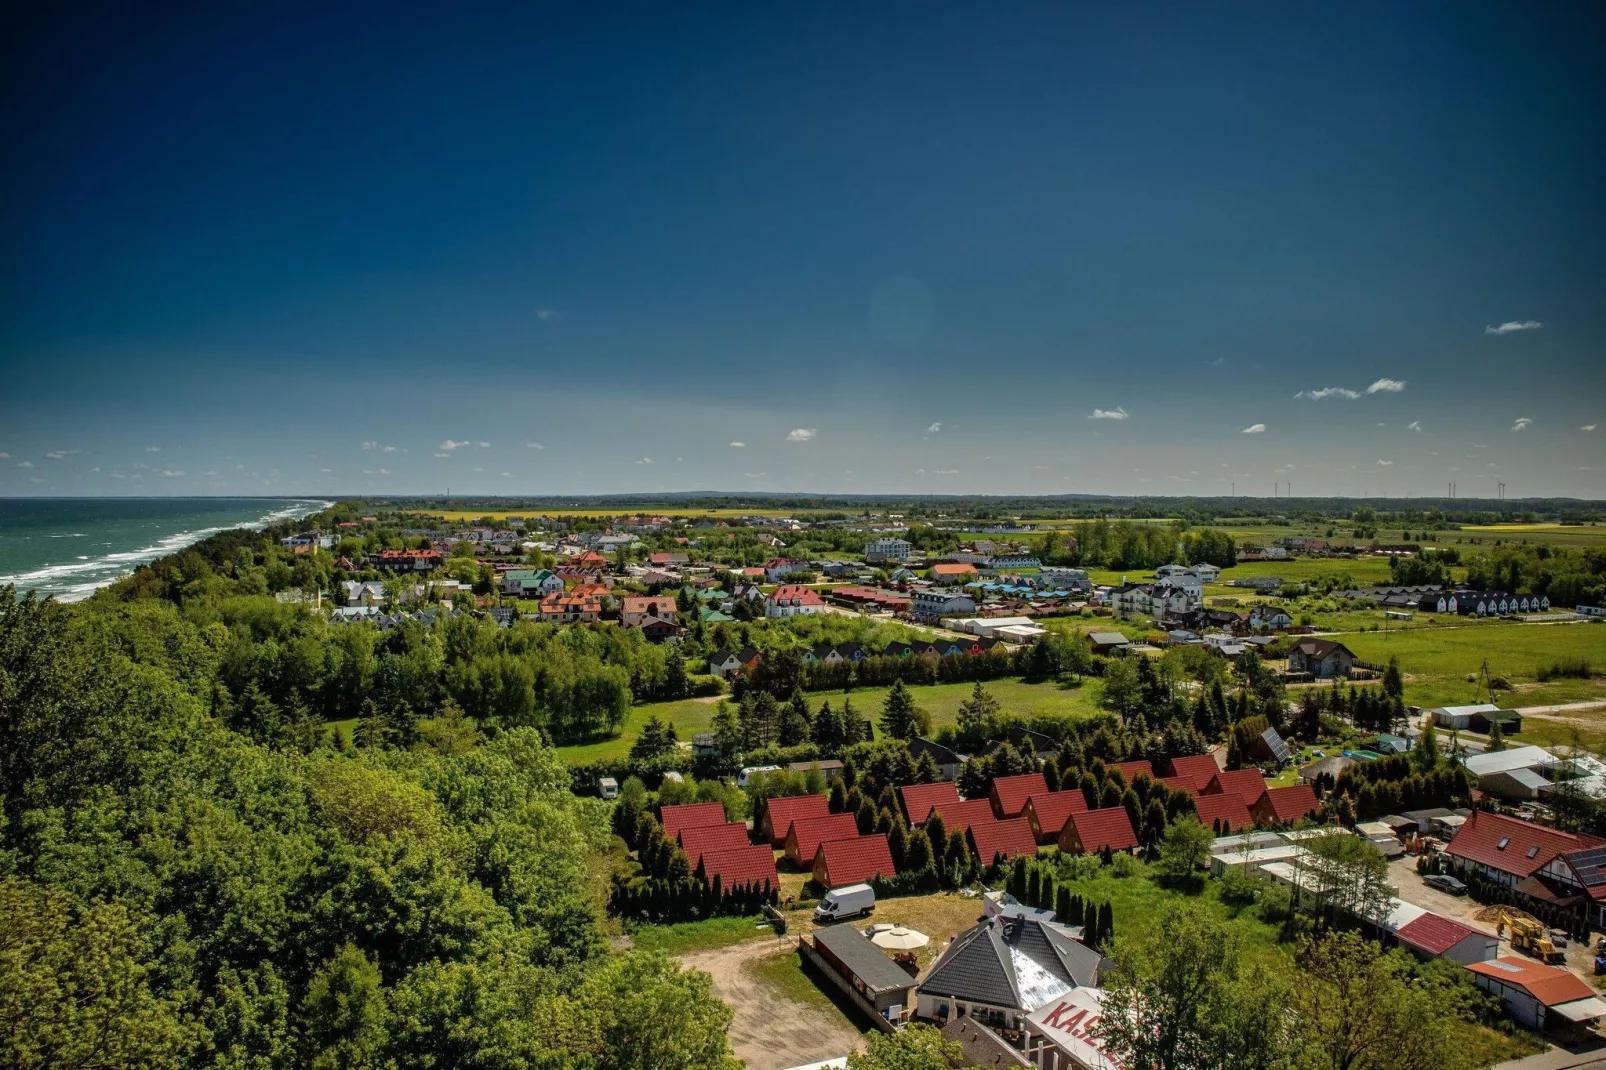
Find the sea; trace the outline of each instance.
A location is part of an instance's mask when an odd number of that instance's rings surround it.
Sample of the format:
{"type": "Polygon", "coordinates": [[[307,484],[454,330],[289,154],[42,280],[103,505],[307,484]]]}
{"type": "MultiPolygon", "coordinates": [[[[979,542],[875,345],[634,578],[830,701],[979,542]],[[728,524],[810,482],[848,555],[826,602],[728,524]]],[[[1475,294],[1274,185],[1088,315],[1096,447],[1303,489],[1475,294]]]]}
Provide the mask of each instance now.
{"type": "Polygon", "coordinates": [[[232,527],[260,528],[275,521],[306,516],[333,503],[316,499],[191,497],[187,498],[0,498],[0,587],[14,584],[19,595],[30,590],[65,601],[80,601],[145,564],[232,527]]]}

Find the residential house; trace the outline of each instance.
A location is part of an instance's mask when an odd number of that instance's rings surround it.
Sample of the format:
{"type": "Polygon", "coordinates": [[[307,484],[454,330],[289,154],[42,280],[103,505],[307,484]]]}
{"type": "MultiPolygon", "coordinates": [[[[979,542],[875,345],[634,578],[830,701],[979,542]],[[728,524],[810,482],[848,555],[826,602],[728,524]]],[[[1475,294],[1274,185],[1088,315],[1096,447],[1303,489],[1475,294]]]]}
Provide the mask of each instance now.
{"type": "Polygon", "coordinates": [[[381,581],[357,581],[349,580],[342,583],[346,603],[348,607],[370,607],[383,604],[386,593],[385,584],[381,581]]]}
{"type": "Polygon", "coordinates": [[[749,846],[751,842],[745,824],[741,822],[722,823],[682,828],[676,838],[694,871],[704,853],[725,851],[749,846]]]}
{"type": "Polygon", "coordinates": [[[1308,637],[1299,639],[1290,651],[1288,662],[1290,672],[1308,674],[1316,679],[1326,679],[1350,676],[1354,669],[1355,655],[1343,644],[1335,641],[1308,637]]]}
{"type": "Polygon", "coordinates": [[[771,798],[765,803],[762,815],[754,830],[776,848],[784,847],[789,832],[794,821],[800,819],[806,820],[831,816],[827,797],[823,794],[771,798]]]}
{"type": "Polygon", "coordinates": [[[918,761],[922,754],[930,754],[937,768],[939,777],[944,781],[956,781],[964,761],[964,757],[946,746],[925,738],[915,738],[907,743],[910,755],[913,760],[918,761]]]}
{"type": "Polygon", "coordinates": [[[1186,776],[1197,782],[1199,790],[1203,791],[1222,769],[1211,754],[1180,756],[1168,759],[1169,766],[1168,777],[1186,776]]]}
{"type": "Polygon", "coordinates": [[[723,890],[746,887],[777,889],[779,885],[773,852],[766,845],[750,845],[741,847],[704,851],[694,871],[711,885],[717,880],[723,890]]]}
{"type": "Polygon", "coordinates": [[[648,553],[647,562],[651,566],[661,568],[685,566],[689,563],[689,554],[685,552],[659,552],[648,553]]]}
{"type": "Polygon", "coordinates": [[[940,803],[935,808],[934,813],[941,815],[950,835],[954,830],[965,831],[975,824],[989,822],[997,819],[990,800],[985,798],[964,800],[957,803],[940,803]]]}
{"type": "Polygon", "coordinates": [[[811,951],[820,963],[854,994],[856,1002],[869,1012],[892,1024],[904,1022],[914,1013],[917,985],[915,979],[894,962],[864,933],[849,925],[816,927],[805,942],[805,955],[811,951]]]}
{"type": "Polygon", "coordinates": [[[1032,773],[993,778],[988,795],[996,817],[1001,819],[1021,816],[1029,797],[1035,794],[1047,794],[1048,790],[1045,778],[1041,773],[1032,773]]]}
{"type": "Polygon", "coordinates": [[[1266,789],[1266,783],[1260,772],[1255,768],[1243,769],[1219,772],[1201,791],[1201,795],[1224,793],[1238,795],[1252,811],[1254,804],[1259,801],[1266,789]]]}
{"type": "Polygon", "coordinates": [[[506,571],[497,578],[502,593],[519,597],[539,597],[564,590],[564,582],[549,569],[520,569],[506,571]]]}
{"type": "Polygon", "coordinates": [[[911,544],[906,540],[894,537],[881,537],[867,542],[865,549],[865,560],[870,563],[895,562],[902,562],[908,559],[912,550],[911,544]]]}
{"type": "Polygon", "coordinates": [[[920,985],[918,1016],[941,1023],[965,1017],[991,1027],[1020,1030],[1029,1014],[1076,989],[1097,987],[1111,964],[1096,951],[1079,942],[1076,931],[1056,922],[1000,913],[957,935],[920,985]]]}
{"type": "Polygon", "coordinates": [[[1357,759],[1342,755],[1330,755],[1300,767],[1299,774],[1301,781],[1314,787],[1323,776],[1329,776],[1335,784],[1341,774],[1351,766],[1357,764],[1357,759]]]}
{"type": "Polygon", "coordinates": [[[1058,845],[1061,851],[1068,854],[1099,853],[1107,848],[1112,852],[1136,850],[1140,843],[1124,806],[1114,806],[1071,813],[1059,836],[1058,845]]]}
{"type": "Polygon", "coordinates": [[[590,623],[600,619],[602,608],[601,599],[597,596],[567,592],[546,595],[540,602],[540,616],[543,621],[551,623],[590,623]]]}
{"type": "Polygon", "coordinates": [[[984,867],[990,866],[1001,859],[1006,861],[1017,856],[1035,857],[1037,853],[1037,840],[1031,823],[1025,816],[1003,820],[975,822],[965,831],[972,855],[984,867]]]}
{"type": "Polygon", "coordinates": [[[1093,586],[1088,574],[1085,569],[1056,566],[1043,566],[1038,573],[1040,581],[1054,588],[1085,592],[1091,591],[1093,586]]]}
{"type": "Polygon", "coordinates": [[[637,626],[643,635],[650,643],[659,644],[673,640],[679,637],[683,630],[673,620],[654,617],[649,617],[643,619],[637,626]]]}
{"type": "Polygon", "coordinates": [[[811,865],[821,843],[830,840],[856,838],[859,832],[855,815],[843,813],[822,817],[795,819],[787,833],[784,846],[786,857],[795,865],[802,867],[811,865]]]}
{"type": "Polygon", "coordinates": [[[1139,776],[1155,779],[1153,767],[1148,760],[1131,760],[1112,764],[1111,768],[1119,770],[1125,783],[1130,786],[1134,783],[1139,776]]]}
{"type": "Polygon", "coordinates": [[[915,590],[911,596],[911,612],[917,619],[934,622],[945,616],[959,616],[976,612],[976,603],[971,596],[955,589],[934,587],[915,590]]]}
{"type": "Polygon", "coordinates": [[[1274,826],[1289,825],[1311,814],[1317,809],[1318,801],[1312,787],[1306,783],[1266,789],[1250,808],[1257,825],[1274,826]]]}
{"type": "Polygon", "coordinates": [[[1547,965],[1513,955],[1467,964],[1466,969],[1473,973],[1477,987],[1500,998],[1508,1014],[1520,1025],[1537,1031],[1555,1027],[1583,1026],[1606,1015],[1606,1006],[1583,980],[1567,970],[1547,965]]]}
{"type": "Polygon", "coordinates": [[[875,833],[852,838],[822,841],[818,846],[812,869],[813,880],[823,888],[830,889],[868,882],[879,877],[893,878],[897,872],[892,859],[886,834],[875,833]]]}
{"type": "Polygon", "coordinates": [[[818,614],[825,611],[824,603],[816,590],[800,585],[782,585],[774,590],[768,597],[765,604],[765,616],[771,618],[784,618],[802,615],[818,614]]]}
{"type": "Polygon", "coordinates": [[[666,839],[675,840],[683,829],[727,823],[723,804],[716,801],[709,802],[662,806],[660,813],[660,820],[666,839]]]}
{"type": "Polygon", "coordinates": [[[620,600],[621,608],[621,624],[625,626],[638,626],[647,618],[651,617],[673,621],[677,612],[677,605],[675,595],[667,594],[644,596],[625,596],[620,600]]]}
{"type": "Polygon", "coordinates": [[[993,556],[990,563],[993,569],[1038,569],[1041,564],[1040,559],[1031,554],[1018,552],[1007,552],[993,556]]]}
{"type": "Polygon", "coordinates": [[[1023,816],[1032,828],[1036,842],[1042,844],[1057,843],[1061,832],[1072,814],[1089,810],[1085,795],[1079,787],[1065,790],[1032,795],[1028,798],[1023,811],[1023,816]]]}
{"type": "Polygon", "coordinates": [[[754,647],[745,647],[739,651],[723,650],[714,652],[709,658],[709,672],[725,680],[745,668],[755,665],[761,660],[761,653],[754,647]]]}
{"type": "Polygon", "coordinates": [[[1216,831],[1218,835],[1231,834],[1254,824],[1254,819],[1240,795],[1225,793],[1195,795],[1194,799],[1198,821],[1216,831]]]}
{"type": "Polygon", "coordinates": [[[375,568],[388,571],[427,571],[440,567],[443,562],[443,556],[439,551],[432,549],[382,550],[370,558],[375,568]]]}
{"type": "Polygon", "coordinates": [[[1247,757],[1258,763],[1272,763],[1279,767],[1288,764],[1292,759],[1292,754],[1287,745],[1275,728],[1269,726],[1249,743],[1246,749],[1247,757]]]}
{"type": "Polygon", "coordinates": [[[933,810],[948,805],[957,804],[961,801],[953,782],[940,781],[935,783],[902,785],[898,788],[906,818],[911,826],[923,825],[933,810]]]}
{"type": "Polygon", "coordinates": [[[934,582],[951,584],[963,583],[975,578],[977,570],[973,564],[962,562],[958,563],[940,563],[932,565],[930,569],[934,582]]]}
{"type": "Polygon", "coordinates": [[[793,572],[805,572],[812,571],[812,567],[808,561],[777,557],[767,560],[764,566],[764,573],[767,580],[772,583],[779,583],[789,574],[793,572]]]}
{"type": "Polygon", "coordinates": [[[1540,878],[1561,895],[1567,897],[1587,898],[1588,902],[1583,904],[1589,924],[1596,928],[1606,928],[1606,851],[1599,848],[1589,848],[1564,853],[1551,860],[1540,871],[1540,878]]]}
{"type": "Polygon", "coordinates": [[[1556,895],[1537,878],[1557,856],[1606,846],[1606,840],[1583,833],[1569,833],[1492,812],[1474,810],[1445,848],[1445,855],[1461,862],[1486,879],[1547,901],[1554,901],[1556,895]]]}

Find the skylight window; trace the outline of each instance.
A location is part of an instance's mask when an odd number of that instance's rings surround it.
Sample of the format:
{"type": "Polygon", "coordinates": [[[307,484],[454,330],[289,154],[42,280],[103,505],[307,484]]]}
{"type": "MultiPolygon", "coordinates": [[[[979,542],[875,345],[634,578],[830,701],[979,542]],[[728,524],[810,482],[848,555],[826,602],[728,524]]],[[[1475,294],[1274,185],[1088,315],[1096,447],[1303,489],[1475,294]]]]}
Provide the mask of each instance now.
{"type": "Polygon", "coordinates": [[[1539,848],[1537,844],[1530,847],[1526,854],[1526,858],[1533,859],[1537,855],[1539,848]]]}
{"type": "Polygon", "coordinates": [[[1497,850],[1504,850],[1510,843],[1510,836],[1503,836],[1499,841],[1497,845],[1497,850]]]}

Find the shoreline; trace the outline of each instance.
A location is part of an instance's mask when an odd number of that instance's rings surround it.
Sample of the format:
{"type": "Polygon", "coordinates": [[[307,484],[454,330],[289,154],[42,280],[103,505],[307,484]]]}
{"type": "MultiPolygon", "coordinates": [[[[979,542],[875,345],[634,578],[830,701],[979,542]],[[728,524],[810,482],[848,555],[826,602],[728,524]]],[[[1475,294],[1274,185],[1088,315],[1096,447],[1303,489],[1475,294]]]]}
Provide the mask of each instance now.
{"type": "Polygon", "coordinates": [[[261,530],[273,523],[304,517],[328,508],[336,503],[325,499],[283,499],[295,504],[268,512],[255,521],[176,532],[140,549],[113,552],[91,559],[53,565],[1,578],[0,585],[13,585],[18,596],[32,591],[64,603],[79,602],[135,572],[138,568],[184,549],[218,533],[238,529],[261,530]],[[91,579],[56,590],[45,590],[52,582],[105,571],[91,579]]]}

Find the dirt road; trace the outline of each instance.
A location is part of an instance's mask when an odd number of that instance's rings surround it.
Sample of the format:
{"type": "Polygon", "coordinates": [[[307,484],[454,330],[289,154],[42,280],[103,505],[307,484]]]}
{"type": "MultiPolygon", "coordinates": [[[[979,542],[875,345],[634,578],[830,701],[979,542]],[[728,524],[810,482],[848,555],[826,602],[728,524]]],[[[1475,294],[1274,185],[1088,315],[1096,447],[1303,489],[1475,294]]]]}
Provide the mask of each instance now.
{"type": "Polygon", "coordinates": [[[731,1007],[734,1015],[727,1035],[734,1055],[747,1061],[748,1070],[774,1070],[836,1058],[864,1047],[863,1035],[835,1009],[825,1010],[792,1002],[776,1003],[777,993],[755,986],[743,968],[750,962],[775,954],[796,955],[796,936],[775,939],[760,939],[710,951],[694,953],[680,957],[681,964],[710,974],[714,993],[731,1007]]]}

